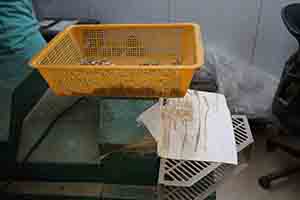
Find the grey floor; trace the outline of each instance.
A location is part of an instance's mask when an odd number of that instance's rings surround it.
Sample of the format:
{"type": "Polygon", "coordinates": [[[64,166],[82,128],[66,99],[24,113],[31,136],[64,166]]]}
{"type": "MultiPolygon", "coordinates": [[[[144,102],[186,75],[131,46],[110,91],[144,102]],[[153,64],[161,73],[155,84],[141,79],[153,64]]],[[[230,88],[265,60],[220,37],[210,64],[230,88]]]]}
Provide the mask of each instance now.
{"type": "Polygon", "coordinates": [[[251,159],[248,163],[248,167],[238,175],[228,179],[217,191],[217,199],[220,200],[300,200],[300,173],[278,182],[274,183],[273,187],[269,190],[264,190],[258,186],[257,180],[260,176],[265,175],[269,172],[286,167],[291,166],[298,164],[297,161],[293,160],[290,156],[284,153],[279,152],[273,153],[266,153],[265,148],[266,133],[259,131],[255,133],[255,144],[254,148],[252,152],[251,159]]]}
{"type": "MultiPolygon", "coordinates": [[[[257,178],[271,171],[289,166],[297,163],[284,153],[266,153],[264,146],[266,135],[264,131],[255,131],[255,143],[249,165],[246,169],[239,174],[227,180],[217,191],[217,200],[279,200],[283,199],[288,200],[300,200],[300,173],[276,184],[272,189],[267,191],[260,188],[257,183],[257,178]]],[[[67,115],[60,120],[52,131],[54,131],[41,146],[32,156],[31,161],[56,161],[61,162],[65,161],[70,162],[94,162],[98,154],[97,141],[97,111],[96,113],[97,106],[91,102],[81,102],[67,115]]],[[[53,100],[53,94],[49,93],[47,98],[26,120],[24,127],[19,157],[20,160],[45,128],[50,121],[65,107],[76,100],[73,98],[65,98],[62,100],[53,100]]],[[[95,192],[99,191],[99,186],[97,183],[95,192]]],[[[87,187],[88,192],[92,187],[87,187]]],[[[70,191],[78,191],[77,189],[70,191]]]]}

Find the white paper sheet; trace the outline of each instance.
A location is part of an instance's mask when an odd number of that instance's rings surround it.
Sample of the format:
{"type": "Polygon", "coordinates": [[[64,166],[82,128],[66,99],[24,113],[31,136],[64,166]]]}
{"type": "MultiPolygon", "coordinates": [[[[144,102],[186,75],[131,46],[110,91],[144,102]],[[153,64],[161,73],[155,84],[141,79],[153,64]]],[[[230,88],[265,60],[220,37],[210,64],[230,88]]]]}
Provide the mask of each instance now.
{"type": "Polygon", "coordinates": [[[156,104],[140,115],[137,121],[143,123],[157,141],[158,145],[158,153],[160,157],[174,159],[193,160],[237,164],[237,153],[231,119],[231,115],[227,106],[226,100],[224,96],[220,94],[189,90],[186,96],[183,98],[168,99],[156,104]]]}

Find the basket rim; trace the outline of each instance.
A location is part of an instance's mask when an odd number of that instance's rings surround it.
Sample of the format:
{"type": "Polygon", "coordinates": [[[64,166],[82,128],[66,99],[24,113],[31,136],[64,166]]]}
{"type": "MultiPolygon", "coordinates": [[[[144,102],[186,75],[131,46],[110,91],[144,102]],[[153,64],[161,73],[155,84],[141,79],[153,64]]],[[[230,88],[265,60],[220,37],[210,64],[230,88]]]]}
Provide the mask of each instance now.
{"type": "Polygon", "coordinates": [[[197,69],[202,67],[203,65],[204,64],[197,65],[199,64],[189,65],[156,65],[150,66],[144,65],[146,66],[140,65],[94,65],[85,65],[75,64],[71,64],[65,65],[67,64],[62,65],[58,64],[54,65],[50,65],[34,64],[35,65],[30,67],[37,69],[62,69],[66,70],[71,69],[69,70],[76,69],[148,69],[146,70],[153,69],[197,69]]]}
{"type": "Polygon", "coordinates": [[[193,23],[187,22],[189,23],[167,23],[145,24],[87,24],[71,25],[61,32],[45,46],[42,50],[35,54],[29,62],[29,64],[32,68],[41,69],[86,69],[90,68],[95,69],[99,68],[99,69],[103,68],[116,69],[159,69],[163,68],[164,69],[196,69],[201,67],[204,63],[204,52],[202,44],[202,37],[199,24],[193,23]],[[188,65],[162,65],[152,66],[130,65],[116,65],[100,66],[102,67],[91,65],[69,64],[40,64],[40,61],[45,57],[47,52],[54,48],[58,41],[62,39],[66,35],[73,29],[78,28],[86,28],[97,29],[102,28],[106,29],[117,28],[156,28],[154,27],[165,28],[187,27],[191,27],[195,30],[195,35],[200,38],[195,40],[196,50],[196,54],[199,56],[195,56],[196,59],[194,64],[188,65]]]}

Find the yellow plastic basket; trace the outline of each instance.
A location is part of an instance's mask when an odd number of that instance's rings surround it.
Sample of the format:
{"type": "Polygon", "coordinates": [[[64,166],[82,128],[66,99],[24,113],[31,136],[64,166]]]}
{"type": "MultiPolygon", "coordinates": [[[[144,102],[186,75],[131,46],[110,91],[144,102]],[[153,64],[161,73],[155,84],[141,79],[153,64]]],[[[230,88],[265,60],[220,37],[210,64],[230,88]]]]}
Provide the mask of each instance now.
{"type": "Polygon", "coordinates": [[[188,88],[194,72],[198,68],[203,64],[203,51],[199,26],[195,24],[185,23],[181,24],[145,24],[99,25],[80,25],[70,26],[56,37],[37,55],[32,59],[30,63],[33,67],[37,68],[49,85],[57,95],[82,95],[87,96],[92,95],[118,97],[179,97],[184,96],[188,88]],[[108,60],[112,65],[92,65],[90,64],[82,65],[82,59],[87,60],[108,60]]]}

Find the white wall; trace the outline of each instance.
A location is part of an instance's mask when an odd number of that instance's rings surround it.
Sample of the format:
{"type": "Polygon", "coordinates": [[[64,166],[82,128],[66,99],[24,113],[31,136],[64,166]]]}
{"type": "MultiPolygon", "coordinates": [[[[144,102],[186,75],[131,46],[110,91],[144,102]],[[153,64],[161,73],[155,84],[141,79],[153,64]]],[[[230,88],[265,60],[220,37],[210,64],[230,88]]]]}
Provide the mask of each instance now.
{"type": "Polygon", "coordinates": [[[284,63],[287,58],[295,49],[297,44],[285,29],[280,17],[280,10],[282,6],[295,1],[285,0],[228,0],[224,1],[220,0],[83,0],[34,0],[38,15],[42,17],[91,17],[100,19],[104,23],[136,23],[177,22],[194,21],[201,25],[206,45],[212,44],[220,47],[248,62],[259,66],[264,70],[271,73],[279,78],[284,63]]]}
{"type": "Polygon", "coordinates": [[[193,21],[197,22],[201,25],[206,45],[212,44],[227,50],[243,59],[250,61],[252,48],[253,48],[256,30],[257,12],[258,0],[228,0],[224,1],[216,0],[175,0],[175,21],[181,22],[186,21],[193,21]]]}
{"type": "Polygon", "coordinates": [[[289,34],[284,25],[282,21],[280,16],[281,8],[291,3],[300,2],[300,0],[296,1],[286,0],[263,0],[262,4],[261,21],[259,24],[259,27],[257,36],[257,40],[254,57],[252,61],[255,64],[262,67],[264,70],[277,76],[279,76],[283,68],[285,62],[288,58],[297,48],[297,43],[295,39],[289,34]]]}
{"type": "Polygon", "coordinates": [[[104,23],[133,23],[168,22],[169,18],[169,0],[33,0],[37,13],[41,17],[67,17],[65,18],[74,17],[81,17],[86,18],[88,17],[100,19],[104,23]]]}

